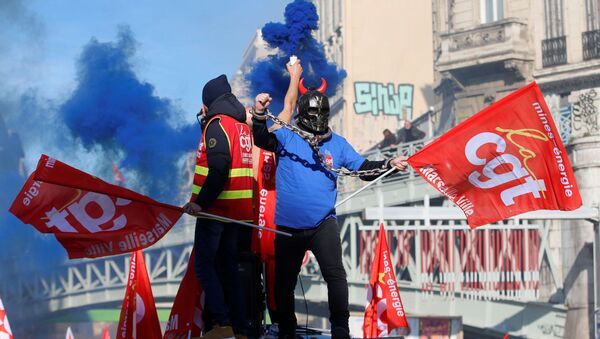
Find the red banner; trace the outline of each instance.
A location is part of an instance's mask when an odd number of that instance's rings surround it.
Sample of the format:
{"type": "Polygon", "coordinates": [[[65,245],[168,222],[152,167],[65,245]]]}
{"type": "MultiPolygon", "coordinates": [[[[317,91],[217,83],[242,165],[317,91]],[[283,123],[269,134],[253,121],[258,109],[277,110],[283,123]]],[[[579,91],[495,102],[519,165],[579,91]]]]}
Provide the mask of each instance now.
{"type": "Polygon", "coordinates": [[[408,159],[411,166],[429,183],[464,211],[471,228],[491,223],[526,212],[539,209],[560,210],[574,210],[581,206],[582,202],[568,157],[543,96],[536,83],[532,83],[509,95],[458,125],[408,159]]]}
{"type": "Polygon", "coordinates": [[[42,233],[53,233],[68,253],[69,258],[99,257],[131,252],[151,246],[163,237],[179,219],[182,213],[181,208],[161,203],[145,196],[124,188],[110,184],[43,154],[34,173],[30,176],[11,206],[10,211],[23,222],[33,226],[42,233]]]}
{"type": "MultiPolygon", "coordinates": [[[[275,184],[276,172],[276,168],[275,153],[259,149],[258,164],[256,171],[256,190],[255,195],[256,199],[255,220],[255,224],[272,229],[276,229],[274,218],[276,199],[276,188],[275,184]]],[[[267,302],[270,310],[276,310],[274,295],[275,248],[274,250],[275,233],[257,229],[253,229],[252,250],[260,255],[261,259],[265,264],[266,274],[266,288],[267,302]]]]}
{"type": "Polygon", "coordinates": [[[164,339],[186,339],[190,337],[200,337],[204,329],[202,314],[204,306],[204,292],[194,272],[194,251],[192,250],[184,277],[181,282],[174,302],[172,308],[166,328],[164,339]]]}
{"type": "MultiPolygon", "coordinates": [[[[260,149],[257,171],[256,183],[256,196],[255,222],[257,225],[268,228],[275,229],[274,217],[276,197],[275,185],[276,171],[275,153],[260,149]]],[[[255,253],[259,253],[263,262],[267,261],[274,258],[274,247],[275,233],[256,229],[253,230],[252,248],[255,253]]]]}
{"type": "Polygon", "coordinates": [[[103,339],[111,339],[108,326],[109,325],[105,325],[103,329],[102,338],[103,339]]]}
{"type": "Polygon", "coordinates": [[[380,224],[379,239],[376,249],[375,256],[371,268],[371,272],[367,295],[367,304],[365,312],[363,328],[363,337],[367,338],[384,337],[389,336],[392,330],[396,330],[396,335],[407,335],[409,332],[409,325],[405,314],[395,276],[392,262],[383,224],[380,224]]]}
{"type": "Polygon", "coordinates": [[[162,335],[157,313],[143,254],[141,249],[132,253],[131,257],[128,282],[127,281],[126,290],[119,321],[116,338],[121,339],[146,338],[151,339],[161,339],[162,335]]]}
{"type": "Polygon", "coordinates": [[[13,337],[6,312],[1,299],[0,300],[0,338],[13,339],[13,337]]]}

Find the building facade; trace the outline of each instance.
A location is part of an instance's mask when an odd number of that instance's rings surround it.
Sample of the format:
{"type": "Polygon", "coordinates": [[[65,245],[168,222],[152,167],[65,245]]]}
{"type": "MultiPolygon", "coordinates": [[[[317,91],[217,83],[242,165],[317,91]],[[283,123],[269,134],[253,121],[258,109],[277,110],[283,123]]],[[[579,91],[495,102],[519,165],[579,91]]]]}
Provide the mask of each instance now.
{"type": "MultiPolygon", "coordinates": [[[[543,92],[564,142],[568,148],[585,206],[597,206],[600,189],[597,158],[600,141],[598,137],[598,113],[600,102],[597,98],[600,84],[600,1],[594,0],[432,0],[436,106],[441,120],[451,122],[448,127],[460,122],[511,92],[533,81],[537,81],[543,92]]],[[[592,337],[594,320],[594,267],[591,249],[595,231],[589,222],[556,222],[550,231],[549,242],[555,262],[560,263],[556,269],[562,276],[562,286],[556,286],[561,292],[545,296],[547,301],[566,305],[568,309],[564,335],[569,338],[592,337]]]]}
{"type": "Polygon", "coordinates": [[[348,73],[336,96],[331,98],[332,112],[330,123],[333,129],[346,138],[360,151],[368,150],[383,139],[382,130],[387,129],[394,131],[401,127],[403,119],[412,120],[429,110],[433,103],[433,65],[431,23],[431,3],[424,1],[399,0],[395,1],[377,0],[355,0],[351,1],[333,0],[314,0],[321,22],[315,37],[324,45],[327,57],[348,73]]]}

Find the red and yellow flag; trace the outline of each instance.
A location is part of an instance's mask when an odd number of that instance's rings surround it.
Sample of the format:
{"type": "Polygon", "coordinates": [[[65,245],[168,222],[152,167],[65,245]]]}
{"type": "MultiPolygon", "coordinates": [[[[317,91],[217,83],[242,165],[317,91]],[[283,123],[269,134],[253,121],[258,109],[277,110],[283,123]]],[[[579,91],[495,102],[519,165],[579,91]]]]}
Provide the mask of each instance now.
{"type": "Polygon", "coordinates": [[[371,268],[371,273],[368,287],[367,298],[363,327],[363,337],[368,338],[385,337],[389,336],[392,330],[396,330],[395,335],[407,335],[409,332],[409,327],[400,295],[395,276],[383,224],[380,224],[379,239],[376,247],[375,256],[371,268]]]}
{"type": "Polygon", "coordinates": [[[525,212],[542,209],[555,210],[574,210],[581,206],[582,202],[568,157],[543,96],[536,83],[532,83],[509,95],[458,125],[409,158],[408,162],[425,180],[463,210],[472,228],[501,220],[525,212]]]}

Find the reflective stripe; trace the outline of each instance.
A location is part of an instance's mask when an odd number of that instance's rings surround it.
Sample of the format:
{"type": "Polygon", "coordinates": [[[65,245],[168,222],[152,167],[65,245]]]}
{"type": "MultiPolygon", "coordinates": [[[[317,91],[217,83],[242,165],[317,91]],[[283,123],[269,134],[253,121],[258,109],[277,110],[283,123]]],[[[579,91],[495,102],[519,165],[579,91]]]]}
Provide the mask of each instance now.
{"type": "MultiPolygon", "coordinates": [[[[253,176],[253,172],[252,168],[235,168],[229,170],[229,176],[230,178],[237,177],[251,177],[253,176]]],[[[195,173],[200,175],[207,176],[208,174],[208,168],[203,166],[197,165],[196,165],[195,169],[195,173]]]]}
{"type": "MultiPolygon", "coordinates": [[[[223,190],[216,199],[235,199],[252,198],[253,194],[253,190],[223,190]]],[[[201,186],[193,185],[192,188],[192,193],[195,194],[199,194],[202,188],[201,186]]]]}

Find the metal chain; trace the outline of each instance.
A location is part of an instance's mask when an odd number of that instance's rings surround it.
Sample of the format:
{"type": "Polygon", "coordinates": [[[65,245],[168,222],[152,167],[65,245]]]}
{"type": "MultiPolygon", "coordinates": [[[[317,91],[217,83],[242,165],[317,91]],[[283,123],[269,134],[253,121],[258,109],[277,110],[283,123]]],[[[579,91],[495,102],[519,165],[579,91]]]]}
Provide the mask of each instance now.
{"type": "Polygon", "coordinates": [[[275,123],[293,132],[306,141],[316,154],[325,168],[337,174],[337,175],[354,177],[365,176],[378,176],[388,171],[388,168],[377,168],[369,170],[361,170],[353,171],[343,168],[334,168],[326,163],[324,155],[320,151],[318,145],[322,140],[326,138],[331,134],[331,130],[326,134],[322,136],[313,134],[303,130],[284,121],[273,115],[267,109],[266,113],[266,117],[275,123]]]}

